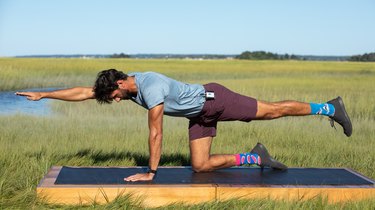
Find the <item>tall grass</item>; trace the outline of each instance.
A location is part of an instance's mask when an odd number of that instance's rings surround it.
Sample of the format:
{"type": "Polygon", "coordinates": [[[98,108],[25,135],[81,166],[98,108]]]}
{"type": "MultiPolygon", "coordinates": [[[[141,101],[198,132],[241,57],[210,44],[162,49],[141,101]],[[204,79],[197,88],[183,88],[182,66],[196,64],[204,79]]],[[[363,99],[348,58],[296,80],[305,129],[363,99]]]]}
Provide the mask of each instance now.
{"type": "MultiPolygon", "coordinates": [[[[218,82],[240,93],[252,96],[261,100],[274,101],[289,99],[306,101],[323,102],[340,95],[344,98],[345,104],[353,122],[354,132],[351,138],[345,137],[339,125],[336,130],[330,127],[327,118],[314,116],[294,118],[290,117],[272,121],[256,121],[249,123],[233,122],[219,123],[218,128],[218,136],[213,140],[212,153],[234,153],[247,151],[259,141],[265,144],[276,158],[293,167],[345,167],[352,168],[373,179],[375,178],[375,145],[374,141],[375,101],[373,94],[375,90],[375,63],[325,62],[269,61],[237,61],[215,60],[200,61],[184,60],[157,60],[103,59],[84,60],[78,59],[26,59],[2,58],[0,62],[0,90],[14,90],[39,87],[68,87],[77,85],[88,86],[92,85],[98,70],[114,68],[126,71],[157,71],[186,82],[203,83],[213,81],[218,82]]],[[[108,166],[124,166],[147,165],[148,161],[146,110],[130,102],[124,102],[101,106],[94,101],[85,101],[80,103],[53,101],[51,106],[55,114],[43,117],[23,115],[0,116],[0,208],[97,208],[97,203],[87,207],[48,205],[37,199],[35,189],[38,183],[52,165],[64,165],[85,166],[89,165],[108,166]]],[[[374,209],[375,201],[367,201],[329,205],[322,198],[310,201],[300,202],[286,202],[267,200],[233,200],[225,202],[213,202],[192,206],[174,205],[165,208],[214,209],[243,209],[254,208],[275,209],[308,208],[321,209],[374,209]]],[[[187,135],[187,120],[182,118],[165,117],[163,151],[160,165],[189,165],[189,153],[187,135]]],[[[106,205],[105,208],[141,208],[124,197],[106,205]]]]}

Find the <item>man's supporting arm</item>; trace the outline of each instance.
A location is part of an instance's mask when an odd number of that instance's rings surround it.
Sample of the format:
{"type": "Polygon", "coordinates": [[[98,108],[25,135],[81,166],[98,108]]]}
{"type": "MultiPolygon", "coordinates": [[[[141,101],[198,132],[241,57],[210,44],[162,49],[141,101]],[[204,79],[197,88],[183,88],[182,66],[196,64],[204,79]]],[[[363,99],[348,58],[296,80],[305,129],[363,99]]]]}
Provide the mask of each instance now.
{"type": "Polygon", "coordinates": [[[159,163],[161,155],[162,144],[163,126],[163,118],[164,106],[165,105],[161,104],[150,110],[148,115],[149,129],[149,149],[150,155],[149,166],[151,170],[157,170],[159,163]]]}
{"type": "Polygon", "coordinates": [[[39,100],[43,98],[57,99],[67,101],[82,101],[88,99],[95,99],[93,89],[92,87],[76,87],[72,88],[46,92],[16,92],[16,95],[22,96],[26,96],[28,100],[38,101],[39,100]]]}
{"type": "MultiPolygon", "coordinates": [[[[161,104],[149,110],[148,114],[149,136],[149,154],[150,152],[149,166],[151,170],[157,170],[159,163],[161,155],[162,144],[163,126],[163,120],[164,106],[165,105],[161,104]]],[[[125,181],[143,181],[152,180],[155,175],[154,173],[145,173],[141,174],[136,174],[125,178],[125,181]]]]}

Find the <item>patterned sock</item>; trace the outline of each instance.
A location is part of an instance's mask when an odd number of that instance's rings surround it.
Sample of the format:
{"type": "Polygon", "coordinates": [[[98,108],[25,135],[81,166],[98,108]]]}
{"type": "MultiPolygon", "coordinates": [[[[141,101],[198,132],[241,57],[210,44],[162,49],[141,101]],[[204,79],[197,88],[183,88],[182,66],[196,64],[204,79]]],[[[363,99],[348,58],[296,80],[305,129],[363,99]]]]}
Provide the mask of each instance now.
{"type": "Polygon", "coordinates": [[[314,115],[318,115],[333,116],[335,112],[335,109],[333,105],[331,104],[326,103],[318,104],[314,103],[310,103],[311,110],[311,114],[314,115]]]}
{"type": "Polygon", "coordinates": [[[236,165],[239,166],[245,164],[256,164],[260,165],[261,163],[261,159],[259,155],[254,153],[243,153],[241,154],[237,154],[235,155],[236,159],[236,165]]]}

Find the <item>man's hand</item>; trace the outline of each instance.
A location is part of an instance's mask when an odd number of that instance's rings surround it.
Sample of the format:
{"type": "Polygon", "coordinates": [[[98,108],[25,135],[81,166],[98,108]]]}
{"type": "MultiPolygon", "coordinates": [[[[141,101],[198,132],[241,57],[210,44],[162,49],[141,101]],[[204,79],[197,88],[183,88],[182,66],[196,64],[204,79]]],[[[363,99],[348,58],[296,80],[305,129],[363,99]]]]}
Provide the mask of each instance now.
{"type": "Polygon", "coordinates": [[[42,98],[42,94],[39,92],[16,92],[15,94],[19,96],[26,96],[26,97],[28,100],[37,101],[41,99],[42,98]]]}
{"type": "Polygon", "coordinates": [[[132,181],[130,182],[139,181],[151,181],[155,175],[156,174],[150,173],[140,173],[133,175],[123,179],[126,181],[132,181]]]}

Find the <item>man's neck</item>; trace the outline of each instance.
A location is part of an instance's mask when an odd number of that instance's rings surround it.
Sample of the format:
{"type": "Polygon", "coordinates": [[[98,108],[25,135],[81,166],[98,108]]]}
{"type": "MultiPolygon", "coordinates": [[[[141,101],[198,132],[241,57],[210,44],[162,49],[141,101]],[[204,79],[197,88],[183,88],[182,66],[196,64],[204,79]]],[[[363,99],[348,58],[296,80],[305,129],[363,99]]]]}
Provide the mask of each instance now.
{"type": "Polygon", "coordinates": [[[133,94],[137,94],[138,90],[138,88],[135,81],[135,77],[133,76],[129,76],[126,80],[128,84],[129,90],[128,88],[129,92],[129,93],[133,94]]]}

